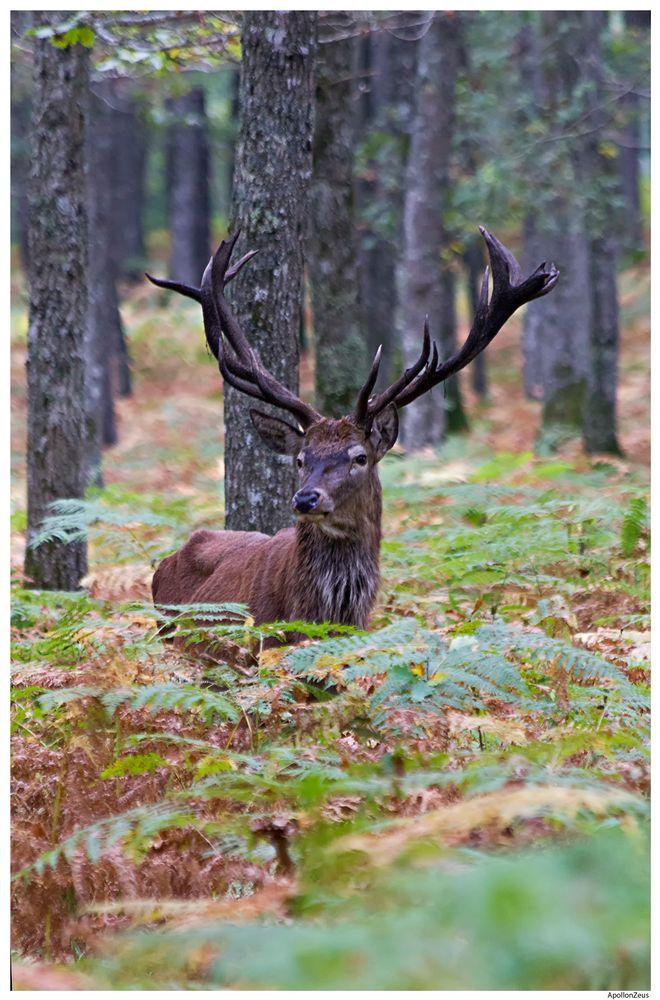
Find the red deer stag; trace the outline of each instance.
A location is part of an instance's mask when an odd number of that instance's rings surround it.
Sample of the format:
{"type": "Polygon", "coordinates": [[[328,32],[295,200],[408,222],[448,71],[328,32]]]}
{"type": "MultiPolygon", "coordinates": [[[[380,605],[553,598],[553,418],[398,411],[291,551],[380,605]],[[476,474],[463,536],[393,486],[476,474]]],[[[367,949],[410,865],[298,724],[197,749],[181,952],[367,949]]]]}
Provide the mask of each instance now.
{"type": "Polygon", "coordinates": [[[493,288],[489,300],[488,267],[485,271],[477,313],[465,343],[450,359],[440,362],[436,344],[431,342],[426,320],[420,358],[385,391],[372,395],[379,369],[380,348],[351,414],[340,419],[327,419],[276,380],[261,364],[224,296],[225,285],[255,253],[245,254],[232,268],[228,265],[238,234],[221,245],[205,270],[200,289],[147,276],[157,286],[177,291],[201,303],[207,342],[227,383],[251,397],[292,413],[298,427],[253,408],[250,416],[259,435],[274,451],[296,457],[301,483],[291,502],[298,523],[271,536],[255,532],[197,530],[178,552],[164,559],[153,576],[152,593],[156,605],[239,602],[247,604],[257,624],[276,620],[343,623],[365,628],[378,591],[382,501],[377,465],[397,439],[399,410],[469,364],[490,342],[519,306],[551,291],[560,276],[554,264],[543,264],[525,281],[515,257],[492,234],[479,227],[488,247],[493,288]]]}

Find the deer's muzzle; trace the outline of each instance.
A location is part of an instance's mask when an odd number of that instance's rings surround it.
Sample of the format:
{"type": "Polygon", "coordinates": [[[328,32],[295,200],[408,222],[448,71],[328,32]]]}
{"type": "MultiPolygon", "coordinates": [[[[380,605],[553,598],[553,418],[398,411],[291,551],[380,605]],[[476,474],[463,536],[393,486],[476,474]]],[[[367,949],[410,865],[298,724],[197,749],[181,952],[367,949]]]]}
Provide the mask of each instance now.
{"type": "Polygon", "coordinates": [[[321,493],[317,490],[307,490],[303,489],[298,491],[293,497],[292,504],[294,511],[301,514],[306,514],[312,512],[318,507],[321,500],[321,493]]]}

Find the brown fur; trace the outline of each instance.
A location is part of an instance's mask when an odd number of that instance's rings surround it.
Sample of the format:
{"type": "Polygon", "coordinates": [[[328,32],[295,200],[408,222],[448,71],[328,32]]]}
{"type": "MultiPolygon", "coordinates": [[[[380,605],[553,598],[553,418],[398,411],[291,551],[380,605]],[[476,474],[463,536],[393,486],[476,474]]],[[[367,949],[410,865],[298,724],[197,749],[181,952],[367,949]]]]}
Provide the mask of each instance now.
{"type": "Polygon", "coordinates": [[[277,620],[344,623],[365,627],[378,590],[382,500],[377,464],[385,449],[378,426],[368,437],[347,418],[338,421],[324,420],[312,426],[298,444],[302,458],[301,487],[318,489],[322,494],[324,512],[300,516],[296,528],[285,528],[273,536],[251,532],[197,530],[179,551],[163,560],[154,575],[152,589],[156,605],[237,602],[247,604],[257,624],[277,620]],[[367,455],[367,465],[360,468],[346,451],[355,448],[367,455]]]}

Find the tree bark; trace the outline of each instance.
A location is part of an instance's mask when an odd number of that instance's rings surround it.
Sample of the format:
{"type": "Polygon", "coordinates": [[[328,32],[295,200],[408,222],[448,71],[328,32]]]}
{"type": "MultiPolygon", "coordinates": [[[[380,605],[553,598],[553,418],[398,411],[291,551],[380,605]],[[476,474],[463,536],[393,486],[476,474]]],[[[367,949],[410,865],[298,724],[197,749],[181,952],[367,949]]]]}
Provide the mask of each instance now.
{"type": "MultiPolygon", "coordinates": [[[[232,230],[242,229],[236,256],[250,249],[260,249],[258,256],[243,269],[227,289],[239,321],[266,367],[285,385],[297,392],[300,318],[303,286],[303,248],[311,182],[314,96],[313,67],[316,44],[317,12],[254,11],[245,13],[243,24],[243,59],[240,88],[241,127],[236,152],[232,230]]],[[[225,527],[272,532],[292,522],[290,503],[296,480],[292,459],[269,451],[258,436],[248,414],[253,402],[229,387],[225,391],[225,527]]]]}
{"type": "Polygon", "coordinates": [[[352,411],[367,369],[367,353],[359,322],[353,188],[354,120],[356,107],[353,83],[353,59],[354,39],[350,37],[321,45],[317,65],[313,176],[311,204],[310,263],[315,351],[316,406],[325,416],[339,417],[352,411]]]}
{"type": "Polygon", "coordinates": [[[539,444],[550,451],[567,436],[579,435],[582,424],[590,363],[589,340],[592,320],[590,292],[589,249],[581,218],[575,218],[575,207],[558,199],[552,212],[537,229],[538,246],[552,247],[552,259],[557,263],[562,277],[550,296],[531,302],[527,308],[537,314],[539,329],[537,342],[541,365],[541,380],[543,395],[542,426],[539,444]]]}
{"type": "Polygon", "coordinates": [[[196,88],[170,102],[170,110],[173,120],[169,133],[171,184],[170,192],[171,272],[180,281],[198,286],[210,255],[210,232],[209,147],[204,90],[196,88]]]}
{"type": "MultiPolygon", "coordinates": [[[[455,16],[435,14],[428,30],[420,43],[416,84],[416,111],[405,179],[404,252],[399,278],[398,326],[400,330],[406,367],[419,356],[425,314],[429,316],[432,334],[440,337],[442,351],[451,350],[455,338],[454,321],[453,282],[442,255],[448,238],[444,215],[449,187],[449,172],[454,114],[454,96],[458,64],[457,25],[455,16]]],[[[442,394],[431,391],[407,407],[402,414],[402,440],[409,449],[439,444],[446,432],[448,421],[442,394]]],[[[454,414],[458,414],[458,403],[453,401],[454,414]]],[[[448,387],[448,396],[456,392],[448,387]]]]}
{"type": "MultiPolygon", "coordinates": [[[[85,495],[85,358],[84,337],[87,307],[86,265],[87,261],[87,216],[85,178],[85,135],[89,64],[89,51],[79,45],[59,50],[47,39],[34,41],[34,110],[32,140],[32,163],[29,187],[29,250],[28,427],[27,462],[28,520],[25,574],[38,589],[75,590],[87,568],[86,542],[51,542],[32,549],[30,542],[52,501],[85,495]]],[[[66,18],[65,12],[52,11],[37,14],[39,24],[56,24],[66,18]]]]}
{"type": "Polygon", "coordinates": [[[590,240],[590,281],[592,296],[592,315],[590,333],[591,362],[584,411],[583,440],[587,452],[621,455],[621,450],[617,436],[616,400],[618,379],[619,335],[619,316],[617,286],[616,246],[612,236],[600,235],[590,240]]]}
{"type": "MultiPolygon", "coordinates": [[[[475,316],[478,308],[479,298],[485,264],[482,247],[474,236],[468,240],[463,256],[465,268],[470,312],[470,322],[475,316]]],[[[488,396],[488,384],[486,358],[486,352],[481,352],[470,365],[473,389],[482,400],[488,396]]]]}
{"type": "Polygon", "coordinates": [[[114,220],[115,200],[113,163],[118,153],[114,143],[113,114],[109,82],[94,84],[90,99],[88,142],[89,257],[88,274],[89,289],[86,346],[87,372],[87,396],[89,439],[89,465],[94,474],[95,481],[99,481],[101,448],[117,443],[117,433],[114,406],[114,396],[119,380],[116,359],[123,339],[116,284],[116,261],[114,249],[114,220]]]}
{"type": "MultiPolygon", "coordinates": [[[[12,53],[11,70],[11,165],[10,178],[12,207],[11,214],[11,243],[19,245],[22,265],[27,272],[28,262],[27,240],[28,220],[27,189],[30,164],[29,138],[31,117],[31,88],[26,77],[28,71],[23,53],[12,53]]],[[[27,28],[26,21],[30,15],[26,12],[12,12],[12,31],[20,36],[27,28]]]]}
{"type": "MultiPolygon", "coordinates": [[[[527,101],[519,115],[519,129],[524,132],[537,122],[542,108],[548,105],[543,74],[543,64],[539,34],[531,23],[526,23],[516,36],[516,57],[522,92],[527,95],[527,101]]],[[[535,307],[528,307],[523,311],[522,324],[522,343],[523,383],[526,396],[530,399],[539,400],[543,399],[542,350],[542,333],[544,312],[535,307]]],[[[522,243],[522,260],[524,268],[537,267],[537,258],[540,246],[538,238],[538,216],[543,217],[545,213],[543,208],[528,211],[523,222],[522,243]]]]}
{"type": "Polygon", "coordinates": [[[365,150],[362,176],[355,187],[359,210],[359,260],[361,316],[370,358],[382,344],[381,364],[375,391],[381,391],[390,383],[395,359],[400,347],[394,320],[396,313],[396,271],[402,244],[405,164],[413,117],[415,79],[418,42],[405,41],[384,31],[377,31],[359,40],[360,57],[356,67],[363,90],[358,115],[361,141],[365,150]]]}
{"type": "MultiPolygon", "coordinates": [[[[530,268],[549,255],[558,265],[562,277],[552,295],[532,302],[527,306],[522,352],[526,362],[525,384],[529,395],[542,395],[543,407],[537,447],[542,451],[552,451],[564,440],[581,432],[590,366],[589,342],[592,319],[589,248],[585,227],[585,202],[578,178],[575,158],[565,144],[555,144],[549,151],[546,169],[554,182],[548,189],[539,184],[535,207],[526,220],[524,266],[530,268]]],[[[580,84],[580,63],[574,50],[576,34],[579,30],[579,14],[572,12],[543,11],[541,15],[541,33],[539,39],[530,41],[531,68],[523,79],[523,85],[538,98],[542,95],[550,128],[556,127],[566,109],[573,111],[580,84]],[[540,77],[534,76],[539,70],[533,52],[545,52],[540,69],[540,77]]]]}
{"type": "Polygon", "coordinates": [[[114,237],[118,276],[132,282],[142,281],[146,258],[144,235],[144,221],[145,177],[147,148],[146,129],[135,94],[133,81],[128,79],[111,80],[113,124],[117,154],[114,158],[115,171],[114,186],[115,197],[114,220],[114,237]]]}
{"type": "MultiPolygon", "coordinates": [[[[601,134],[593,129],[581,138],[577,156],[586,192],[586,226],[588,237],[591,308],[589,376],[583,418],[583,439],[586,450],[591,453],[621,454],[617,433],[616,399],[618,382],[619,320],[617,285],[617,237],[624,221],[611,212],[610,204],[620,182],[616,161],[604,154],[601,145],[601,134]]],[[[588,86],[584,90],[592,124],[602,128],[604,123],[603,104],[606,100],[601,37],[606,25],[604,12],[582,11],[581,15],[580,50],[583,77],[588,86]]]]}
{"type": "MultiPolygon", "coordinates": [[[[543,310],[528,305],[523,311],[522,328],[522,354],[524,391],[528,399],[539,401],[543,399],[543,373],[542,332],[544,316],[543,310]]],[[[528,270],[537,266],[531,262],[536,261],[541,250],[537,232],[538,224],[535,215],[531,212],[526,215],[523,223],[522,242],[522,259],[524,269],[528,270]]]]}
{"type": "MultiPolygon", "coordinates": [[[[624,244],[627,250],[638,251],[644,250],[643,225],[640,194],[640,157],[642,104],[638,93],[633,89],[622,98],[625,117],[623,129],[624,135],[624,144],[620,147],[619,156],[623,192],[626,203],[626,217],[624,221],[624,244]]],[[[625,10],[624,15],[626,27],[629,33],[640,38],[644,37],[648,40],[651,24],[650,11],[641,11],[625,10]]]]}

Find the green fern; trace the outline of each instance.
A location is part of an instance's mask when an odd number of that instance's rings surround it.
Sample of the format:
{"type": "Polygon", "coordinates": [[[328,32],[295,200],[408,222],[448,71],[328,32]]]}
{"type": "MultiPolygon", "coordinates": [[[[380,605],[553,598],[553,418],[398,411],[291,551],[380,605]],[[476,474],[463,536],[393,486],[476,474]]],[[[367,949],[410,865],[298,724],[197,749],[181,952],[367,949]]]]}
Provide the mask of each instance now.
{"type": "Polygon", "coordinates": [[[122,705],[136,711],[144,708],[152,712],[167,711],[193,712],[200,715],[208,725],[217,718],[235,722],[240,718],[240,709],[228,696],[190,684],[163,683],[122,689],[103,690],[92,687],[74,687],[45,692],[38,699],[42,711],[47,712],[53,708],[73,701],[91,697],[97,699],[111,716],[122,705]]]}
{"type": "Polygon", "coordinates": [[[91,862],[97,863],[103,854],[116,844],[129,844],[131,853],[135,858],[145,851],[156,836],[163,831],[175,827],[183,827],[195,823],[195,814],[169,803],[139,807],[121,814],[105,818],[78,830],[14,875],[14,879],[28,879],[32,874],[41,875],[47,867],[55,868],[63,857],[71,862],[78,850],[83,850],[91,862]]]}
{"type": "Polygon", "coordinates": [[[621,531],[621,549],[623,556],[630,557],[634,552],[644,531],[648,528],[648,511],[646,499],[641,496],[630,500],[629,504],[624,516],[621,531]]]}

